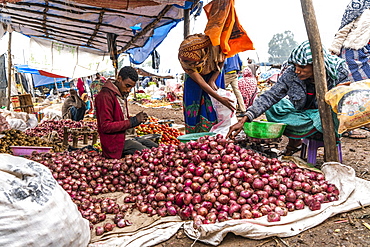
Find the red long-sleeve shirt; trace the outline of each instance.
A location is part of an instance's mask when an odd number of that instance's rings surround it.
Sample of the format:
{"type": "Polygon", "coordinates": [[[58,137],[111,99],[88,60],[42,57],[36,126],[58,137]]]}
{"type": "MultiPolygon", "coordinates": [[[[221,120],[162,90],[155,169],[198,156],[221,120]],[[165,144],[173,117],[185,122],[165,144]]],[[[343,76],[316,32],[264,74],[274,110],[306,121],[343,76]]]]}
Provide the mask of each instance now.
{"type": "Polygon", "coordinates": [[[124,148],[125,136],[125,131],[131,127],[130,119],[125,119],[124,115],[129,116],[128,112],[127,103],[126,99],[126,114],[123,114],[120,104],[117,98],[117,95],[121,97],[121,94],[118,89],[109,79],[104,85],[99,93],[96,97],[95,102],[97,122],[98,126],[98,131],[103,152],[103,156],[109,158],[113,158],[118,159],[122,157],[122,153],[124,148]]]}

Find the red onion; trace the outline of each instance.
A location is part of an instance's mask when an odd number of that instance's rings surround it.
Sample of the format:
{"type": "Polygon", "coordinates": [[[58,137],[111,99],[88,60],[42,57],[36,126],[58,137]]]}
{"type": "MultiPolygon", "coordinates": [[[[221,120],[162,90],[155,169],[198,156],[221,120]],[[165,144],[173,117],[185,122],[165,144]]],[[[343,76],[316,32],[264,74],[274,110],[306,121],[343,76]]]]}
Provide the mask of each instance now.
{"type": "Polygon", "coordinates": [[[314,199],[320,202],[321,203],[323,203],[325,200],[325,195],[322,193],[318,193],[314,195],[314,199]]]}
{"type": "Polygon", "coordinates": [[[303,209],[305,205],[304,201],[300,199],[299,199],[295,201],[294,204],[295,209],[298,210],[303,209]]]}
{"type": "Polygon", "coordinates": [[[293,181],[292,185],[292,189],[295,190],[301,190],[302,188],[302,183],[298,181],[293,181]]]}
{"type": "Polygon", "coordinates": [[[179,214],[182,220],[186,220],[190,219],[192,210],[191,209],[190,207],[185,207],[181,209],[180,208],[179,214]]]}
{"type": "Polygon", "coordinates": [[[270,222],[275,222],[280,221],[280,215],[278,213],[274,212],[269,212],[267,215],[267,221],[270,222]]]}
{"type": "Polygon", "coordinates": [[[305,182],[303,182],[302,185],[302,189],[303,191],[309,193],[307,192],[311,192],[311,185],[309,183],[305,182]]]}
{"type": "Polygon", "coordinates": [[[260,211],[256,210],[253,210],[251,211],[253,218],[258,218],[263,216],[263,215],[260,211]]]}
{"type": "Polygon", "coordinates": [[[105,223],[107,224],[103,224],[105,225],[103,226],[105,231],[108,232],[113,230],[114,226],[114,224],[109,223],[105,223]]]}
{"type": "Polygon", "coordinates": [[[224,211],[223,211],[219,212],[219,213],[217,217],[218,221],[221,222],[228,220],[228,213],[224,211]]]}
{"type": "Polygon", "coordinates": [[[216,200],[216,196],[212,193],[208,192],[210,193],[208,193],[203,196],[203,199],[206,201],[210,201],[208,202],[214,203],[216,200]]]}
{"type": "Polygon", "coordinates": [[[247,209],[243,209],[245,210],[241,210],[241,218],[244,219],[251,219],[253,216],[251,212],[247,209]]]}
{"type": "Polygon", "coordinates": [[[295,202],[297,198],[296,199],[296,195],[294,191],[290,189],[288,190],[287,191],[285,195],[286,197],[286,201],[291,202],[295,202]]]}
{"type": "Polygon", "coordinates": [[[217,202],[218,201],[222,204],[227,204],[229,201],[230,200],[228,196],[221,194],[223,195],[221,195],[217,198],[217,202]]]}
{"type": "Polygon", "coordinates": [[[263,189],[263,188],[265,185],[262,180],[261,180],[257,178],[253,181],[252,187],[255,189],[263,189]]]}
{"type": "Polygon", "coordinates": [[[270,207],[267,205],[262,205],[259,209],[263,216],[264,215],[265,215],[272,211],[270,207]]]}
{"type": "Polygon", "coordinates": [[[116,224],[118,224],[116,225],[120,228],[122,228],[126,226],[126,221],[123,219],[119,219],[116,224]]]}
{"type": "Polygon", "coordinates": [[[228,213],[229,213],[229,216],[232,216],[235,212],[239,212],[241,208],[242,207],[238,204],[234,203],[230,205],[228,213]]]}
{"type": "Polygon", "coordinates": [[[193,196],[192,194],[184,194],[183,200],[185,205],[189,205],[191,203],[193,196]]]}
{"type": "Polygon", "coordinates": [[[198,207],[197,213],[198,215],[205,216],[208,214],[208,209],[204,207],[200,207],[199,209],[198,207]]]}
{"type": "Polygon", "coordinates": [[[321,205],[320,201],[316,200],[314,200],[309,206],[310,210],[314,211],[315,210],[319,210],[321,209],[321,205]]]}
{"type": "Polygon", "coordinates": [[[213,203],[212,203],[208,201],[203,201],[200,205],[208,210],[211,210],[213,206],[213,203]]]}
{"type": "Polygon", "coordinates": [[[283,207],[277,207],[273,210],[281,216],[286,216],[288,212],[288,209],[283,207]]]}
{"type": "Polygon", "coordinates": [[[173,216],[177,214],[177,211],[175,207],[173,206],[169,206],[168,205],[167,210],[168,215],[173,216]]]}
{"type": "Polygon", "coordinates": [[[105,231],[104,227],[100,226],[98,226],[97,228],[96,226],[95,233],[97,236],[103,235],[103,234],[105,231]]]}
{"type": "Polygon", "coordinates": [[[164,193],[158,192],[157,194],[156,192],[155,199],[155,200],[160,201],[166,200],[165,199],[166,197],[164,193]]]}
{"type": "Polygon", "coordinates": [[[269,184],[273,189],[277,189],[279,186],[279,184],[277,180],[274,179],[269,181],[269,184]]]}
{"type": "MultiPolygon", "coordinates": [[[[194,193],[196,194],[193,194],[191,201],[192,204],[197,204],[201,202],[202,200],[202,196],[198,193],[194,193]]],[[[184,198],[185,200],[185,195],[184,198]]]]}

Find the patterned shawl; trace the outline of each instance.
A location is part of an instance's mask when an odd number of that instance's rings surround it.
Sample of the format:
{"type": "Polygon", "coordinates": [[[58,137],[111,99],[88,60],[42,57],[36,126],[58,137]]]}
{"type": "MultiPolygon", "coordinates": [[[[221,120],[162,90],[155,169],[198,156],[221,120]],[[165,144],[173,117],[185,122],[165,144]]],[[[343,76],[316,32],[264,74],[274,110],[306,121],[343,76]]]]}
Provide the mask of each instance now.
{"type": "Polygon", "coordinates": [[[352,0],[347,6],[342,18],[341,23],[339,30],[359,17],[366,9],[370,8],[370,0],[352,0]]]}
{"type": "MultiPolygon", "coordinates": [[[[312,54],[309,41],[305,41],[297,47],[293,49],[288,60],[288,64],[294,64],[303,65],[311,64],[313,63],[312,54]]],[[[323,53],[325,66],[327,74],[334,80],[338,79],[338,67],[343,63],[345,63],[345,60],[338,57],[334,55],[329,54],[326,50],[327,49],[323,49],[323,53]]]]}

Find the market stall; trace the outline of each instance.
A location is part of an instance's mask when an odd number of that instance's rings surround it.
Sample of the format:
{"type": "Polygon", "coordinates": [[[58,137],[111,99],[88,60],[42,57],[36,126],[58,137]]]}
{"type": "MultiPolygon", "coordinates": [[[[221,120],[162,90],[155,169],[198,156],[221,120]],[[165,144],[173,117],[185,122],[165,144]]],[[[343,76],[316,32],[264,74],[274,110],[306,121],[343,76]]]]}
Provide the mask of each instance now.
{"type": "MultiPolygon", "coordinates": [[[[3,186],[8,194],[12,195],[17,202],[25,203],[36,202],[45,205],[45,201],[32,200],[41,192],[31,190],[38,187],[26,183],[29,175],[35,177],[36,171],[46,175],[47,187],[40,191],[49,196],[55,187],[59,192],[55,197],[68,203],[69,213],[61,211],[54,215],[67,215],[78,220],[79,224],[73,225],[69,219],[58,221],[63,225],[57,229],[67,229],[59,234],[73,239],[54,238],[63,247],[72,242],[71,246],[152,246],[168,239],[182,227],[189,238],[209,244],[219,245],[228,232],[254,239],[261,239],[273,236],[285,237],[296,235],[321,223],[333,215],[370,205],[369,182],[356,177],[353,168],[335,162],[327,163],[319,170],[299,160],[285,160],[270,157],[226,139],[222,135],[202,134],[193,140],[181,140],[180,132],[173,129],[170,124],[151,117],[149,122],[138,126],[136,132],[138,136],[159,135],[159,147],[145,150],[119,159],[104,159],[97,146],[59,150],[55,149],[45,153],[34,152],[21,158],[1,154],[0,159],[5,166],[0,170],[6,172],[6,176],[13,176],[22,181],[15,183],[15,189],[3,186]],[[24,196],[25,191],[17,189],[25,184],[33,194],[24,196]],[[24,167],[31,168],[31,173],[20,173],[24,167]]],[[[25,139],[32,145],[44,145],[34,135],[52,135],[54,130],[58,136],[63,135],[67,141],[71,141],[65,128],[96,128],[95,122],[89,123],[51,120],[39,123],[37,127],[27,130],[26,135],[10,130],[10,136],[5,134],[0,140],[5,140],[8,146],[25,139]],[[27,137],[32,137],[37,143],[32,143],[27,137]]],[[[45,234],[48,241],[53,241],[53,234],[38,231],[45,234]]],[[[24,228],[16,228],[10,233],[19,232],[23,234],[24,228]]],[[[0,228],[1,235],[8,236],[6,229],[0,228]]],[[[51,227],[47,225],[39,228],[43,230],[51,227]]],[[[73,143],[76,137],[70,132],[73,143]]],[[[58,142],[54,139],[45,145],[58,142]]],[[[10,148],[2,152],[13,152],[10,148]]],[[[25,235],[17,240],[26,239],[25,235]]],[[[47,243],[42,246],[49,246],[53,244],[47,243]]],[[[45,219],[53,216],[41,216],[45,219]]]]}
{"type": "Polygon", "coordinates": [[[161,75],[149,72],[142,68],[136,68],[136,70],[141,78],[138,83],[138,86],[134,90],[134,92],[131,98],[133,102],[142,106],[145,108],[182,108],[182,87],[183,81],[178,78],[175,79],[172,75],[161,75]]]}
{"type": "Polygon", "coordinates": [[[81,149],[56,153],[34,153],[25,157],[48,167],[56,181],[69,195],[83,217],[90,222],[91,230],[90,247],[103,244],[123,246],[150,246],[168,239],[183,226],[188,237],[213,245],[219,245],[226,233],[230,232],[250,238],[259,239],[271,236],[292,236],[319,224],[331,216],[370,204],[368,193],[370,187],[369,182],[355,177],[354,169],[338,163],[326,163],[321,171],[298,161],[269,158],[225,140],[222,136],[206,135],[196,140],[174,144],[161,144],[159,147],[129,155],[119,160],[103,158],[97,150],[81,149]]]}

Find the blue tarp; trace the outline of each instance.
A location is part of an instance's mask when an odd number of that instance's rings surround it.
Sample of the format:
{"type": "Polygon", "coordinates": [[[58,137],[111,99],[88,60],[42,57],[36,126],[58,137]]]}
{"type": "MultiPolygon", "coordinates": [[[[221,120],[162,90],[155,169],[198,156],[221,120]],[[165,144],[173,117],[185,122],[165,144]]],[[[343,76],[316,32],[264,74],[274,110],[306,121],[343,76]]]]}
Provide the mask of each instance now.
{"type": "MultiPolygon", "coordinates": [[[[28,73],[32,74],[34,85],[34,87],[44,86],[45,85],[54,84],[60,82],[65,81],[67,77],[63,78],[60,78],[61,76],[45,72],[48,74],[47,75],[49,76],[45,76],[41,75],[39,70],[31,68],[27,65],[16,65],[14,66],[18,73],[28,73]]],[[[43,74],[45,73],[44,71],[40,72],[43,74]]]]}
{"type": "MultiPolygon", "coordinates": [[[[131,63],[136,64],[142,64],[149,56],[162,42],[167,36],[171,29],[175,27],[179,22],[183,20],[183,18],[179,19],[176,19],[166,24],[159,27],[153,29],[153,34],[150,38],[149,37],[144,45],[145,46],[130,49],[124,52],[130,54],[130,59],[131,63]]],[[[201,0],[200,3],[192,9],[190,14],[197,12],[196,15],[199,15],[203,5],[201,0]]],[[[183,7],[177,5],[178,8],[187,9],[192,7],[192,1],[186,1],[183,7]]]]}
{"type": "Polygon", "coordinates": [[[66,78],[55,78],[43,76],[41,75],[34,74],[33,73],[32,78],[33,76],[34,86],[37,87],[45,85],[54,84],[59,82],[66,81],[66,78]]]}
{"type": "Polygon", "coordinates": [[[176,26],[180,20],[176,21],[174,21],[155,29],[154,30],[153,35],[148,39],[146,43],[143,47],[139,47],[127,50],[128,51],[125,52],[130,54],[130,61],[134,64],[142,64],[148,57],[153,51],[164,39],[168,34],[170,30],[176,26]]]}

